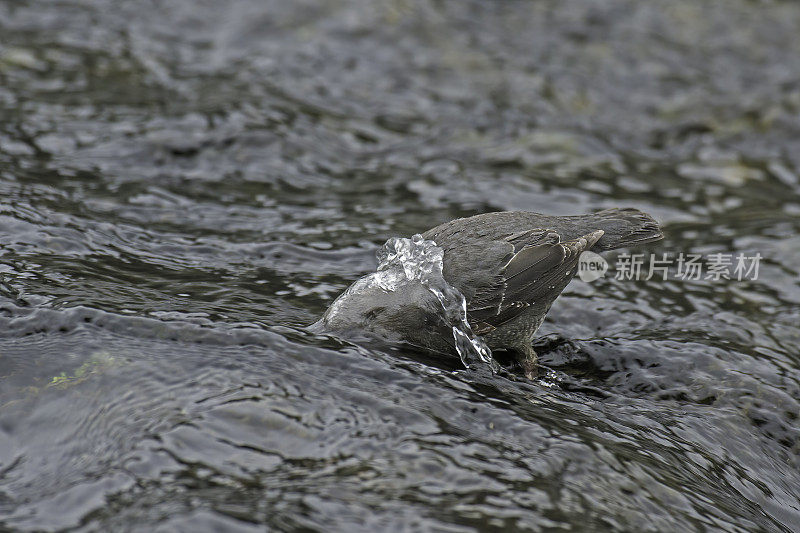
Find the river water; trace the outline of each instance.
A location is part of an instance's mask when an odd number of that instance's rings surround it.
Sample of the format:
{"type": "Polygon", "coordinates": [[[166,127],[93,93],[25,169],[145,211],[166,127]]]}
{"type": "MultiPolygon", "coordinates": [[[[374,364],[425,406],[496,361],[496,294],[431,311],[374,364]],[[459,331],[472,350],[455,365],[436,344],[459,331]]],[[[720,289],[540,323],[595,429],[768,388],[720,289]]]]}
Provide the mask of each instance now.
{"type": "Polygon", "coordinates": [[[547,1],[354,0],[281,2],[0,0],[0,530],[137,531],[386,530],[433,531],[799,531],[800,517],[800,7],[791,2],[677,0],[547,1]],[[408,237],[455,217],[508,208],[573,215],[613,206],[636,206],[662,221],[667,238],[641,253],[762,255],[757,279],[617,280],[612,272],[591,284],[576,279],[555,304],[536,342],[544,370],[538,380],[466,370],[460,362],[389,345],[359,344],[307,332],[341,290],[376,267],[375,252],[390,236],[408,237]]]}

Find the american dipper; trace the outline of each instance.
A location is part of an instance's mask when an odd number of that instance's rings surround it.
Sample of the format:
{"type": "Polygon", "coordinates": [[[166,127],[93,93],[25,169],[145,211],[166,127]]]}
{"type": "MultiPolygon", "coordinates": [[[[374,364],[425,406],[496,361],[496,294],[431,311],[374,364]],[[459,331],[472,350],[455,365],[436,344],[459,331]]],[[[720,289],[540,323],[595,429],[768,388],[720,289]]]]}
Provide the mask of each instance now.
{"type": "MultiPolygon", "coordinates": [[[[532,346],[533,337],[553,303],[576,273],[579,257],[585,250],[602,251],[657,241],[663,237],[658,223],[650,216],[634,208],[612,208],[592,214],[573,216],[551,216],[528,212],[495,212],[457,219],[430,229],[422,234],[423,239],[434,241],[444,251],[442,273],[445,280],[461,292],[466,300],[468,322],[475,334],[482,336],[491,349],[503,349],[514,353],[528,378],[535,375],[537,356],[532,346]]],[[[454,351],[448,328],[437,316],[438,301],[424,288],[406,291],[386,292],[377,287],[365,287],[362,291],[354,284],[347,298],[341,298],[326,313],[318,324],[323,329],[338,331],[360,329],[436,351],[454,351]]]]}

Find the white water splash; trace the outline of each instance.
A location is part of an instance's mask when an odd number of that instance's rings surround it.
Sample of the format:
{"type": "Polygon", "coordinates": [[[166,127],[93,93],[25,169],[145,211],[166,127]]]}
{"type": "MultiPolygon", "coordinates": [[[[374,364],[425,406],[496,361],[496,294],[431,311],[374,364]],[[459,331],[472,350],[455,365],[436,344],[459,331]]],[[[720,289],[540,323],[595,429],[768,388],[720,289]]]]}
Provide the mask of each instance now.
{"type": "Polygon", "coordinates": [[[442,308],[442,317],[452,329],[455,347],[465,367],[469,368],[471,362],[477,359],[496,370],[496,364],[486,343],[478,336],[473,333],[467,319],[467,310],[465,298],[460,291],[448,283],[443,276],[443,259],[444,251],[431,240],[426,240],[419,234],[415,234],[411,239],[394,237],[388,240],[377,253],[378,263],[377,274],[385,273],[389,275],[379,277],[381,285],[385,290],[397,290],[400,284],[406,281],[418,281],[436,296],[442,308]],[[398,272],[403,274],[405,279],[399,279],[398,272]]]}
{"type": "Polygon", "coordinates": [[[354,301],[359,293],[364,293],[378,286],[382,291],[391,292],[407,290],[410,283],[418,283],[435,296],[441,307],[438,313],[446,325],[451,328],[455,348],[466,368],[470,368],[472,364],[488,364],[494,372],[499,368],[491,355],[491,351],[481,337],[474,334],[467,320],[466,301],[461,292],[446,281],[443,276],[443,251],[433,240],[426,240],[419,233],[410,238],[390,238],[377,253],[378,265],[376,272],[366,275],[355,282],[334,301],[322,319],[328,323],[335,322],[338,315],[346,315],[346,307],[354,301]]]}

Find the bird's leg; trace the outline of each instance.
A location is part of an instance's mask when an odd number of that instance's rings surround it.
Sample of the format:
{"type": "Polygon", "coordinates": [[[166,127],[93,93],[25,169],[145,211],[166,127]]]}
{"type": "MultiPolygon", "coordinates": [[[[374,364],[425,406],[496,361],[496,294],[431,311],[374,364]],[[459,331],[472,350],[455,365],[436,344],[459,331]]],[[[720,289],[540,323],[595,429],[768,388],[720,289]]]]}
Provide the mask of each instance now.
{"type": "Polygon", "coordinates": [[[526,377],[532,380],[537,376],[537,364],[538,358],[536,352],[530,344],[524,344],[518,348],[518,360],[521,365],[526,377]]]}

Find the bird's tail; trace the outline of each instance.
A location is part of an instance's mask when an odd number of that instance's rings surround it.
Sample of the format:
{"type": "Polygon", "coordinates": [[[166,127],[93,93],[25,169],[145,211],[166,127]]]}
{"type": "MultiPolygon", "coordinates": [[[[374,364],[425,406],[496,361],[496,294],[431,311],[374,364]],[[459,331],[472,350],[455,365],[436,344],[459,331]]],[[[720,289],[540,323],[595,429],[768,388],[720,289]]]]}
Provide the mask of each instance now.
{"type": "Polygon", "coordinates": [[[663,239],[663,234],[659,225],[651,216],[637,209],[631,208],[614,208],[600,211],[592,215],[593,219],[591,226],[603,230],[604,234],[595,245],[594,250],[608,250],[647,243],[663,239]]]}

